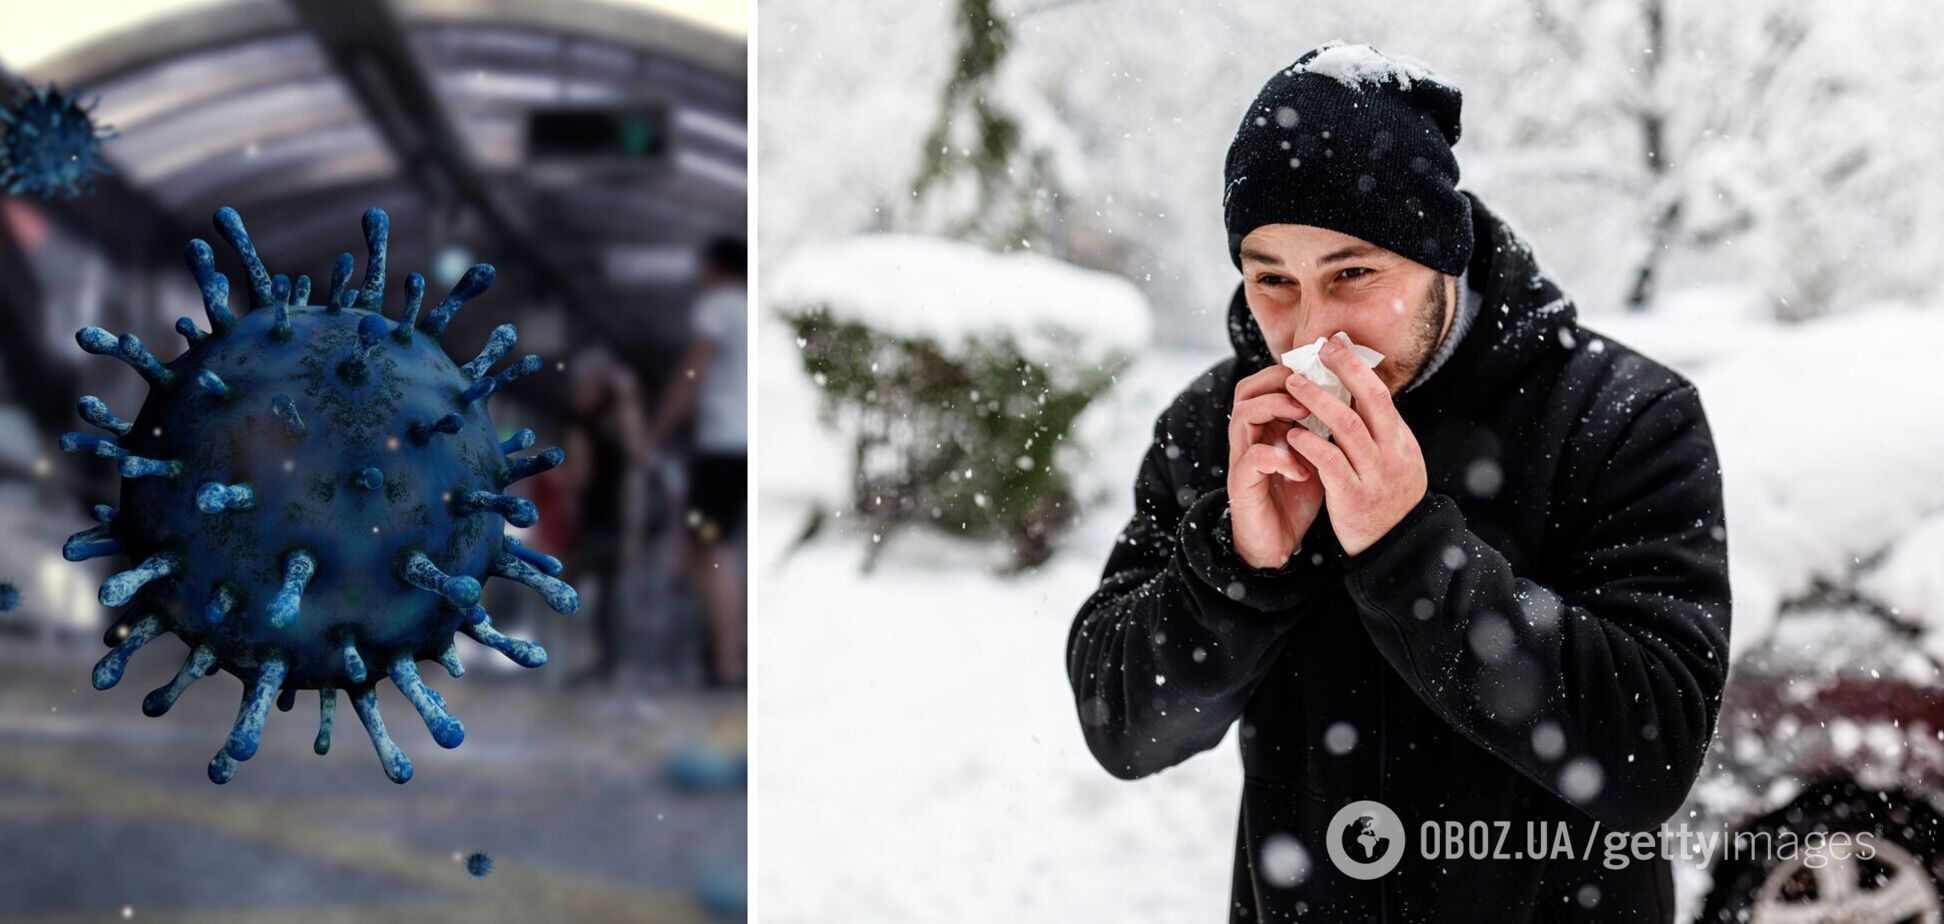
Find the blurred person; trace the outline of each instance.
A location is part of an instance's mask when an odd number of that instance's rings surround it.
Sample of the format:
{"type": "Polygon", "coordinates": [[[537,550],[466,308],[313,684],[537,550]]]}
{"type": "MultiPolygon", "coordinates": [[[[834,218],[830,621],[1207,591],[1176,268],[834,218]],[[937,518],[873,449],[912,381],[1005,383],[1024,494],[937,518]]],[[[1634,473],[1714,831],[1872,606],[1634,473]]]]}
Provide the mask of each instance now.
{"type": "Polygon", "coordinates": [[[1226,311],[1233,355],[1198,376],[1160,416],[1135,484],[1136,508],[1069,631],[1068,670],[1086,743],[1106,770],[1127,780],[1152,774],[1217,745],[1237,722],[1244,777],[1236,845],[1230,921],[1317,920],[1672,920],[1672,866],[1662,852],[1608,869],[1598,851],[1517,857],[1406,846],[1433,822],[1486,825],[1520,850],[1562,831],[1578,846],[1601,834],[1656,831],[1685,801],[1715,729],[1729,656],[1730,603],[1721,474],[1697,388],[1665,366],[1578,324],[1575,305],[1541,270],[1527,243],[1474,195],[1457,189],[1460,92],[1421,63],[1332,42],[1273,75],[1247,110],[1227,155],[1224,209],[1230,254],[1242,277],[1226,311]],[[1277,358],[1326,337],[1320,362],[1351,394],[1347,402],[1277,358]],[[1336,335],[1384,354],[1372,369],[1336,335]]]}
{"type": "Polygon", "coordinates": [[[695,452],[689,470],[691,528],[686,568],[710,621],[710,676],[717,685],[739,685],[745,681],[745,625],[742,568],[736,542],[744,533],[747,486],[747,252],[743,240],[724,237],[711,241],[701,253],[701,293],[693,312],[694,335],[654,416],[649,436],[659,447],[678,426],[692,421],[695,452]]]}
{"type": "Polygon", "coordinates": [[[561,482],[565,491],[579,502],[573,508],[572,541],[562,546],[577,575],[576,584],[590,576],[600,585],[593,619],[596,635],[596,656],[576,679],[581,682],[612,681],[619,665],[625,631],[622,582],[642,566],[651,447],[646,412],[637,376],[604,347],[593,347],[570,363],[570,413],[561,482]]]}

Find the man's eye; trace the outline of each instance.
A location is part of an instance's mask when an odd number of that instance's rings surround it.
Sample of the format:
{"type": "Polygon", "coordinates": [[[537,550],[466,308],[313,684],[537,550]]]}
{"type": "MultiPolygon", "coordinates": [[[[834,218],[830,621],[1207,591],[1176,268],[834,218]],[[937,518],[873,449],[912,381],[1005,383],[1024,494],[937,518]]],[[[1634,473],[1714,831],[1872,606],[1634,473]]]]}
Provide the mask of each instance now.
{"type": "Polygon", "coordinates": [[[1344,269],[1339,275],[1339,278],[1347,279],[1367,275],[1372,272],[1369,268],[1361,267],[1352,267],[1344,269]]]}
{"type": "Polygon", "coordinates": [[[1286,278],[1278,275],[1266,274],[1258,277],[1258,285],[1279,285],[1287,282],[1286,278]]]}

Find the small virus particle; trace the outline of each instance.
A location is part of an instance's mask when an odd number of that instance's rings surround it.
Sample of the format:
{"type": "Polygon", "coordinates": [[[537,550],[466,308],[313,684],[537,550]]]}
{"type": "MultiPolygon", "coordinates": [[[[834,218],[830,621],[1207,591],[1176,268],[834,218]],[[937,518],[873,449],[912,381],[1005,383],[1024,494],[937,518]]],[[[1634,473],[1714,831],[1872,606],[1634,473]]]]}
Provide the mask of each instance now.
{"type": "Polygon", "coordinates": [[[467,855],[464,859],[464,864],[468,873],[475,878],[483,878],[489,875],[493,870],[494,863],[493,859],[489,854],[482,852],[477,852],[467,855]]]}
{"type": "Polygon", "coordinates": [[[0,613],[12,612],[20,606],[22,599],[22,595],[18,586],[10,581],[0,580],[0,613]]]}
{"type": "Polygon", "coordinates": [[[440,747],[458,747],[465,733],[440,694],[422,682],[417,663],[434,660],[455,678],[464,672],[452,636],[460,631],[524,667],[540,667],[548,658],[541,646],[498,633],[480,602],[482,580],[498,576],[528,585],[559,613],[577,612],[579,595],[558,577],[562,564],[504,534],[503,525],[532,526],[538,515],[531,501],[504,492],[510,484],[559,466],[565,456],[558,447],[517,458],[535,442],[531,429],[500,441],[485,403],[493,393],[542,366],[532,354],[491,373],[517,341],[513,325],[500,325],[478,356],[460,366],[438,344],[456,312],[493,282],[493,266],[475,264],[441,302],[421,316],[424,279],[411,273],[401,319],[383,314],[388,218],[376,208],[363,215],[369,256],[361,287],[350,286],[353,257],[339,256],[323,306],[310,305],[311,280],[269,276],[236,211],[223,207],[214,223],[247,267],[251,310],[238,315],[229,308],[229,279],[215,270],[210,245],[194,239],[186,251],[212,330],[182,317],[175,326],[190,345],[176,360],[162,363],[135,337],[85,327],[76,336],[84,351],[123,360],[150,383],[150,394],[134,420],[122,419],[93,395],[79,399],[80,417],[108,434],[64,433],[61,449],[115,460],[122,477],[120,507],[95,506],[96,525],[69,538],[62,552],[70,562],[120,554],[133,564],[101,584],[100,603],[125,610],[104,641],[113,648],[92,671],[96,689],[113,688],[138,648],[169,631],[192,649],[173,681],[146,695],[143,712],[160,717],[194,681],[222,669],[241,679],[244,690],[235,726],[207,769],[211,781],[224,784],[256,752],[271,702],[290,710],[296,690],[318,690],[321,716],[314,752],[328,753],[339,689],[348,696],[390,780],[408,782],[413,766],[386,731],[375,686],[387,677],[416,709],[440,747]]]}
{"type": "Polygon", "coordinates": [[[59,195],[70,199],[91,190],[94,176],[113,172],[101,159],[101,144],[113,131],[95,125],[90,115],[99,99],[82,104],[50,83],[37,87],[22,86],[0,98],[0,189],[10,195],[31,194],[46,199],[59,195]]]}

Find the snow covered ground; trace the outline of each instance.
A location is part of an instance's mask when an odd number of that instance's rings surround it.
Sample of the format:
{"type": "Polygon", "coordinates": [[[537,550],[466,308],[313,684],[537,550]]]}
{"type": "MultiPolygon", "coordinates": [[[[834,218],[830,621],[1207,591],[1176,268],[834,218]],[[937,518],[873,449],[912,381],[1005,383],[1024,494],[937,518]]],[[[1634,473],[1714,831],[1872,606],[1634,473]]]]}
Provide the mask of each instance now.
{"type": "MultiPolygon", "coordinates": [[[[762,451],[761,522],[754,563],[761,594],[758,774],[763,816],[757,889],[764,919],[785,922],[1219,920],[1224,913],[1239,775],[1232,751],[1135,784],[1116,782],[1095,764],[1080,737],[1064,672],[1065,634],[1075,608],[1097,579],[1105,551],[1131,506],[1128,481],[1149,437],[1154,409],[1214,357],[1163,356],[1143,361],[1087,422],[1096,433],[1097,467],[1113,477],[1112,500],[1095,504],[1051,563],[1013,580],[995,578],[983,557],[953,541],[917,538],[890,549],[867,579],[859,573],[867,540],[837,531],[778,563],[810,505],[845,482],[841,467],[824,478],[805,469],[846,459],[817,432],[803,382],[786,336],[764,340],[766,372],[758,386],[763,447],[796,446],[762,451]]],[[[1087,472],[1082,486],[1105,490],[1106,480],[1087,472]]]]}
{"type": "MultiPolygon", "coordinates": [[[[1125,784],[1100,771],[1081,741],[1062,664],[1066,632],[1129,508],[1129,483],[1156,413],[1183,382],[1218,356],[1151,353],[1082,424],[1093,454],[1078,479],[1092,505],[1058,554],[1039,570],[1011,579],[994,578],[982,557],[944,540],[907,542],[891,549],[868,579],[859,573],[865,539],[832,529],[785,561],[782,554],[812,503],[840,494],[845,453],[820,433],[791,341],[773,321],[762,328],[760,525],[754,573],[761,586],[759,772],[763,825],[757,887],[765,919],[783,922],[1016,922],[1221,920],[1225,908],[1239,778],[1232,742],[1151,779],[1125,784]]],[[[1766,638],[1781,603],[1823,578],[1874,588],[1909,621],[1944,630],[1944,369],[1944,312],[1879,308],[1786,328],[1735,310],[1737,295],[1699,292],[1650,317],[1585,319],[1595,329],[1674,364],[1698,381],[1726,471],[1738,652],[1766,638]]],[[[1944,654],[1944,631],[1931,631],[1929,648],[1944,654]]]]}

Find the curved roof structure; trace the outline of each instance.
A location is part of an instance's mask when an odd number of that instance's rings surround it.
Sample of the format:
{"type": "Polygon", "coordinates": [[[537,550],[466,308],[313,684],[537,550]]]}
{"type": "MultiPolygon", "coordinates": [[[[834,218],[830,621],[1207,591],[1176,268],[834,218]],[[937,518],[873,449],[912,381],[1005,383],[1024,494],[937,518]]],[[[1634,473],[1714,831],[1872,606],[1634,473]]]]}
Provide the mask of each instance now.
{"type": "Polygon", "coordinates": [[[27,28],[0,27],[0,63],[17,78],[56,82],[100,99],[95,118],[118,132],[105,151],[117,174],[98,196],[54,208],[58,216],[115,245],[119,257],[175,266],[186,234],[209,236],[209,215],[221,204],[240,209],[274,269],[323,276],[336,253],[358,249],[356,216],[365,205],[384,206],[393,217],[392,266],[426,271],[433,290],[443,291],[434,268],[479,259],[501,264],[501,286],[564,313],[562,335],[598,334],[624,349],[667,351],[685,336],[694,249],[716,234],[745,235],[747,140],[746,27],[740,2],[685,7],[668,1],[520,0],[115,0],[84,22],[69,23],[45,9],[8,14],[36,18],[27,28]],[[543,159],[531,151],[529,119],[535,111],[566,108],[653,111],[666,129],[664,156],[633,162],[543,159]]]}

